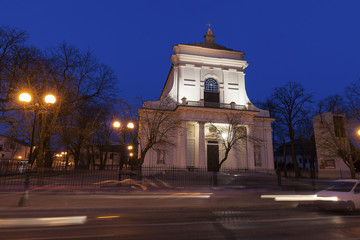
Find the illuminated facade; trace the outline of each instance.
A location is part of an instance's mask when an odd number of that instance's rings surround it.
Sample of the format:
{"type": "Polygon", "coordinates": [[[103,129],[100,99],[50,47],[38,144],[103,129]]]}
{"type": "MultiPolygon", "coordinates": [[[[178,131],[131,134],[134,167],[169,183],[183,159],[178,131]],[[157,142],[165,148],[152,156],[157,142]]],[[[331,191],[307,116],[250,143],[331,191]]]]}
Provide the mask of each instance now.
{"type": "MultiPolygon", "coordinates": [[[[260,170],[274,170],[271,122],[275,120],[269,117],[269,112],[258,108],[251,104],[245,89],[245,74],[244,69],[249,65],[243,58],[245,53],[226,48],[214,42],[215,37],[209,28],[205,36],[205,42],[192,44],[179,44],[173,47],[174,53],[171,57],[172,66],[165,84],[159,101],[151,102],[146,102],[140,111],[140,125],[142,125],[141,119],[144,109],[154,109],[159,102],[169,98],[173,100],[175,107],[171,109],[173,115],[179,122],[179,129],[177,129],[177,136],[173,136],[173,144],[155,147],[149,151],[145,158],[144,165],[155,166],[153,165],[172,166],[186,168],[207,168],[210,172],[215,161],[219,162],[225,154],[225,150],[220,141],[223,135],[215,133],[214,128],[221,129],[229,124],[228,115],[238,116],[239,127],[246,131],[248,138],[239,140],[230,151],[228,158],[221,167],[224,168],[260,170]]],[[[140,128],[140,139],[142,133],[140,128]]]]}

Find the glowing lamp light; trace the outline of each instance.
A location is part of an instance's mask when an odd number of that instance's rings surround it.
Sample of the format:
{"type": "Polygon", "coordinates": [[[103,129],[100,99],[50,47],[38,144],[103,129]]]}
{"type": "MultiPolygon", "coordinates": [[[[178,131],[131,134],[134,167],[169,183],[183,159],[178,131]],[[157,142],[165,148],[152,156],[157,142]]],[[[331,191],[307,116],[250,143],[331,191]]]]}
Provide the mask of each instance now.
{"type": "Polygon", "coordinates": [[[113,127],[118,128],[121,126],[121,123],[117,121],[116,121],[114,122],[113,123],[113,127]]]}
{"type": "Polygon", "coordinates": [[[131,146],[130,144],[127,148],[128,150],[132,150],[133,148],[132,144],[131,146]]]}
{"type": "Polygon", "coordinates": [[[56,101],[56,99],[54,95],[48,94],[50,95],[45,96],[45,99],[44,99],[46,103],[49,103],[54,104],[56,101]]]}
{"type": "Polygon", "coordinates": [[[132,156],[135,154],[131,153],[129,155],[130,157],[134,157],[132,156]]]}
{"type": "Polygon", "coordinates": [[[19,100],[22,102],[30,102],[31,100],[31,98],[30,94],[26,93],[21,93],[19,96],[19,100]]]}
{"type": "Polygon", "coordinates": [[[357,133],[360,137],[360,128],[357,132],[357,133]]]}
{"type": "Polygon", "coordinates": [[[19,159],[22,159],[22,156],[18,156],[19,159]]]}
{"type": "Polygon", "coordinates": [[[134,123],[130,122],[127,124],[127,128],[130,129],[134,129],[135,126],[134,123]]]}

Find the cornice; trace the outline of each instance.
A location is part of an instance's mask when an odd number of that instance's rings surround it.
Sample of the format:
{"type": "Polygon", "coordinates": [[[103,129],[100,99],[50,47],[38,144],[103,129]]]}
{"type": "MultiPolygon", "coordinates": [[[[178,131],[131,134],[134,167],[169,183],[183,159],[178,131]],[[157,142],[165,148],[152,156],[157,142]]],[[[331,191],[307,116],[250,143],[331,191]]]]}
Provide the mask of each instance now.
{"type": "Polygon", "coordinates": [[[218,67],[227,68],[233,68],[242,70],[246,68],[248,65],[247,61],[217,57],[199,56],[198,55],[182,54],[177,53],[171,56],[171,60],[172,62],[175,66],[181,64],[192,64],[196,66],[203,66],[207,65],[210,67],[214,66],[218,67]]]}

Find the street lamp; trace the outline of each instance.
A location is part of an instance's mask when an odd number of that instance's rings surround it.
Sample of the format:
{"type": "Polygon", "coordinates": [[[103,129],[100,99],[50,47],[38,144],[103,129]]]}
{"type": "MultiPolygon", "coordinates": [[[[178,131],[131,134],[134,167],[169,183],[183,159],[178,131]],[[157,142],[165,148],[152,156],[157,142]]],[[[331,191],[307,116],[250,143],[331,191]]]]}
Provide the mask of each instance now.
{"type": "MultiPolygon", "coordinates": [[[[30,148],[28,160],[28,165],[32,163],[32,154],[34,146],[34,136],[36,123],[37,119],[37,115],[39,110],[40,104],[38,103],[34,103],[33,108],[34,113],[34,117],[31,135],[30,148]]],[[[26,174],[24,182],[24,189],[25,189],[23,197],[21,198],[19,203],[18,206],[28,206],[29,204],[29,192],[30,174],[30,170],[29,166],[27,166],[26,170],[26,174]]],[[[32,98],[30,94],[25,92],[19,95],[19,100],[22,102],[27,103],[31,102],[32,98]]],[[[50,94],[46,95],[44,99],[45,103],[52,104],[56,103],[56,99],[54,95],[50,94]]]]}
{"type": "MultiPolygon", "coordinates": [[[[122,175],[121,173],[123,165],[124,164],[123,159],[125,156],[125,152],[126,131],[129,130],[131,131],[132,130],[135,128],[135,124],[132,122],[130,122],[126,123],[126,127],[122,127],[122,126],[121,122],[117,121],[114,121],[112,125],[113,125],[113,127],[121,131],[121,142],[122,140],[121,147],[121,153],[120,157],[119,166],[118,180],[121,181],[122,175]]],[[[127,148],[129,151],[133,149],[133,146],[131,145],[130,144],[127,148]]],[[[132,157],[133,155],[129,156],[132,157]]]]}
{"type": "Polygon", "coordinates": [[[135,128],[135,124],[131,122],[130,121],[127,125],[127,128],[130,129],[134,129],[135,128]]]}
{"type": "Polygon", "coordinates": [[[120,128],[121,124],[120,122],[116,121],[114,122],[113,123],[113,127],[118,128],[120,128]]]}

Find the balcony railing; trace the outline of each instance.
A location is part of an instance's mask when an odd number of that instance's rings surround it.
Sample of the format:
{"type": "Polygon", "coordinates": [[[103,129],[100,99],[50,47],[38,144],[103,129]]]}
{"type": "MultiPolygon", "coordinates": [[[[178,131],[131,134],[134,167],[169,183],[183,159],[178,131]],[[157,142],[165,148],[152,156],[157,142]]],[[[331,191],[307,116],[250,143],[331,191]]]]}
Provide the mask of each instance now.
{"type": "Polygon", "coordinates": [[[247,110],[247,107],[244,105],[237,105],[233,103],[228,104],[222,103],[207,102],[197,101],[186,101],[184,104],[184,101],[182,105],[189,106],[199,107],[214,108],[230,109],[241,110],[247,110]]]}

